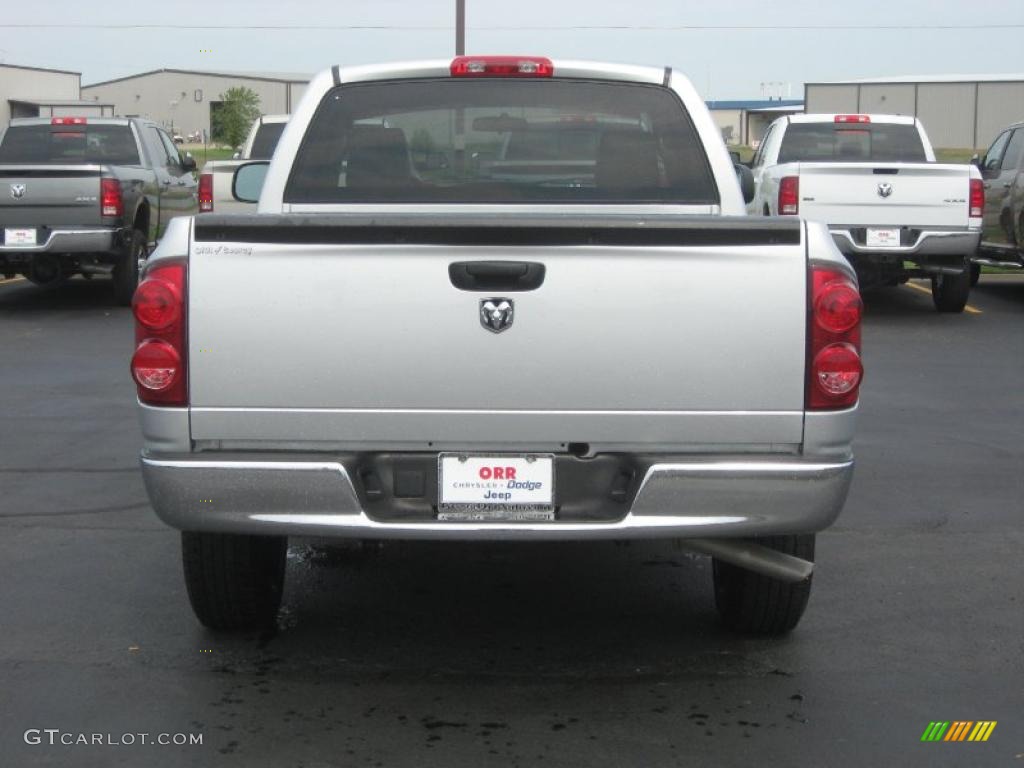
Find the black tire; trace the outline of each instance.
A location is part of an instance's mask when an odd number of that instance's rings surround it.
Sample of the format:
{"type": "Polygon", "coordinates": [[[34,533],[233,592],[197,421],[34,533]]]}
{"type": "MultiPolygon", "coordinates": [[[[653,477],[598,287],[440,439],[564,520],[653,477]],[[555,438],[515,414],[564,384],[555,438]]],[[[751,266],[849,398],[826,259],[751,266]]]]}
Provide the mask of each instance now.
{"type": "Polygon", "coordinates": [[[981,266],[977,264],[972,263],[970,269],[970,286],[973,287],[977,285],[980,279],[981,270],[981,266]]]}
{"type": "Polygon", "coordinates": [[[199,621],[210,629],[224,631],[259,630],[273,626],[282,597],[287,551],[287,538],[282,536],[258,536],[212,533],[182,532],[182,549],[185,580],[191,605],[199,621]]]}
{"type": "Polygon", "coordinates": [[[963,311],[967,303],[971,285],[971,278],[970,269],[966,268],[959,274],[940,274],[932,277],[932,290],[933,302],[937,311],[944,313],[959,313],[963,311]]]}
{"type": "Polygon", "coordinates": [[[124,306],[130,306],[134,293],[139,281],[139,262],[147,257],[146,239],[143,233],[134,229],[131,236],[125,244],[120,259],[113,272],[113,281],[115,300],[117,304],[124,306]]]}
{"type": "MultiPolygon", "coordinates": [[[[796,627],[804,613],[810,596],[812,577],[797,583],[784,582],[714,559],[713,564],[714,589],[716,606],[723,622],[728,628],[741,633],[761,635],[782,635],[796,627]]],[[[814,560],[815,534],[801,534],[796,535],[765,537],[754,540],[759,544],[810,561],[814,560]]]]}

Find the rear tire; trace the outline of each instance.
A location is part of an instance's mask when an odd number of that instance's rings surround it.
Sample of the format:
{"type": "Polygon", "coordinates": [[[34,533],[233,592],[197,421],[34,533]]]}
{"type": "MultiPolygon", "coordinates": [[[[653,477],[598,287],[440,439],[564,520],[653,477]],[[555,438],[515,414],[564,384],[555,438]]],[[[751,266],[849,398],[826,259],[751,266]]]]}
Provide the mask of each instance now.
{"type": "Polygon", "coordinates": [[[972,287],[976,286],[980,279],[981,270],[981,266],[977,264],[972,263],[970,269],[970,286],[972,287]]]}
{"type": "Polygon", "coordinates": [[[182,548],[185,582],[193,611],[202,624],[213,630],[230,631],[265,629],[273,625],[282,597],[288,538],[281,536],[260,536],[212,533],[182,532],[182,548]]]}
{"type": "MultiPolygon", "coordinates": [[[[813,577],[797,583],[784,582],[714,559],[713,568],[715,602],[723,623],[732,630],[746,634],[765,635],[779,635],[787,633],[799,623],[807,606],[813,577]]],[[[797,535],[763,537],[755,540],[758,544],[810,561],[814,560],[815,534],[801,534],[797,535]]]]}
{"type": "Polygon", "coordinates": [[[971,269],[965,268],[961,273],[952,275],[948,274],[936,275],[932,277],[932,294],[935,307],[940,313],[958,313],[963,311],[967,303],[971,285],[971,269]]]}
{"type": "Polygon", "coordinates": [[[134,293],[139,281],[139,262],[146,259],[147,253],[145,236],[139,230],[133,230],[131,236],[125,245],[119,261],[113,272],[113,280],[115,300],[119,305],[130,307],[134,293]]]}

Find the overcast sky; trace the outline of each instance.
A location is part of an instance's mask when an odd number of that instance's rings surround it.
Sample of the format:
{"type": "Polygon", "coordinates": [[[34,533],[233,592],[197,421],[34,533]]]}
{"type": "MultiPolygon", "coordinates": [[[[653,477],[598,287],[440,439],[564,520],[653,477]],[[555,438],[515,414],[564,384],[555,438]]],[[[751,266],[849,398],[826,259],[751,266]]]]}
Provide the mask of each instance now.
{"type": "MultiPolygon", "coordinates": [[[[697,3],[646,0],[613,3],[596,0],[467,0],[467,51],[471,53],[519,53],[670,66],[689,75],[706,99],[759,98],[763,82],[790,84],[793,97],[801,98],[803,82],[910,74],[1024,73],[1024,2],[1018,0],[738,0],[697,3]],[[904,29],[688,29],[679,27],[768,26],[896,26],[904,29]],[[953,29],[915,28],[920,25],[947,26],[953,29]],[[964,29],[979,24],[995,25],[988,29],[964,29]],[[615,26],[619,29],[584,29],[580,27],[615,26]]],[[[4,1],[0,29],[0,62],[81,71],[84,84],[158,68],[177,68],[314,72],[336,63],[349,64],[451,56],[454,50],[454,0],[281,0],[271,3],[253,0],[174,0],[164,3],[83,2],[79,0],[4,1]],[[317,29],[122,29],[14,27],[14,25],[312,25],[317,29]],[[357,25],[396,27],[385,29],[328,28],[357,25]]]]}

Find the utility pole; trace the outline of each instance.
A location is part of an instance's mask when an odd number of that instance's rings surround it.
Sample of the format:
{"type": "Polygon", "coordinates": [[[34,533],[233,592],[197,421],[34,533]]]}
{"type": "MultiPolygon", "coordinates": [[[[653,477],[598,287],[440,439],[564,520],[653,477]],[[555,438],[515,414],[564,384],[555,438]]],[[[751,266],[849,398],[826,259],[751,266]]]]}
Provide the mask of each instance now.
{"type": "Polygon", "coordinates": [[[456,28],[455,55],[460,56],[465,54],[465,0],[456,0],[456,28]]]}

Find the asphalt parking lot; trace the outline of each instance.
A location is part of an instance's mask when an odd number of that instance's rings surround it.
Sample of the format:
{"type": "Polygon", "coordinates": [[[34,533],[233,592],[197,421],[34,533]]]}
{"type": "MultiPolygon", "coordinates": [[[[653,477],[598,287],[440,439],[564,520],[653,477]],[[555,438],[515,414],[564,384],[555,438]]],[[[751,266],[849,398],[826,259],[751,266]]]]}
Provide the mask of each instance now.
{"type": "Polygon", "coordinates": [[[833,765],[1024,766],[1024,446],[1024,276],[985,276],[964,315],[937,315],[927,294],[907,286],[866,295],[865,368],[854,487],[839,524],[819,537],[814,595],[802,625],[785,640],[749,640],[728,634],[716,625],[707,561],[662,544],[512,545],[395,544],[382,549],[340,549],[299,542],[290,551],[287,591],[276,634],[224,638],[204,631],[190,613],[181,576],[177,535],[149,512],[135,460],[139,443],[128,363],[132,332],[129,311],[111,306],[108,284],[78,280],[47,294],[22,281],[0,283],[0,681],[0,763],[12,766],[491,766],[833,765]],[[28,728],[91,734],[203,734],[196,746],[25,744],[28,728]],[[987,743],[921,743],[922,731],[934,720],[996,720],[998,724],[987,743]]]}

